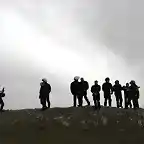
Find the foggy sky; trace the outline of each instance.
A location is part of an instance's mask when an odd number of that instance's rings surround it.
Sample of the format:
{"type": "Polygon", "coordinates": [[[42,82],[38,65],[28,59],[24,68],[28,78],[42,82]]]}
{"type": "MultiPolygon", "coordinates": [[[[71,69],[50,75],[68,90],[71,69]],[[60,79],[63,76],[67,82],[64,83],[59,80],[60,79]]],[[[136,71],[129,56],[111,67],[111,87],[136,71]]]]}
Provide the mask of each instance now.
{"type": "MultiPolygon", "coordinates": [[[[46,77],[52,86],[52,95],[51,93],[52,106],[56,107],[61,106],[63,107],[72,105],[72,97],[69,90],[69,85],[76,74],[83,77],[90,82],[90,86],[92,85],[94,80],[98,80],[101,85],[104,81],[104,78],[108,76],[112,79],[112,83],[118,78],[123,85],[132,79],[136,80],[141,87],[141,94],[142,96],[143,79],[142,75],[144,66],[142,62],[143,58],[142,52],[143,46],[143,12],[142,7],[144,2],[140,1],[128,0],[66,0],[10,0],[0,0],[0,64],[1,68],[0,73],[0,84],[6,87],[6,108],[12,109],[40,107],[38,96],[40,80],[44,77],[46,77]]],[[[140,103],[143,105],[143,99],[141,95],[140,103]]],[[[89,97],[92,102],[92,97],[89,92],[89,97]]],[[[102,98],[101,102],[103,102],[103,95],[102,98]]]]}

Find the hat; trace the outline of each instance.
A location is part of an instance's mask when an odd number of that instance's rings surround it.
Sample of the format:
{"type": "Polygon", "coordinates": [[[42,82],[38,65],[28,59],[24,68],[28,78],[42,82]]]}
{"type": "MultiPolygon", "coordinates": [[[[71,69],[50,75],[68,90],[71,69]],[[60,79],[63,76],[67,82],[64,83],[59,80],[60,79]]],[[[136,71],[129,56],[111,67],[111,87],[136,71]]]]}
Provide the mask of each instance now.
{"type": "Polygon", "coordinates": [[[45,78],[43,78],[42,81],[47,83],[47,79],[45,78]]]}
{"type": "Polygon", "coordinates": [[[79,76],[75,76],[74,79],[74,80],[78,80],[80,77],[79,76]]]}

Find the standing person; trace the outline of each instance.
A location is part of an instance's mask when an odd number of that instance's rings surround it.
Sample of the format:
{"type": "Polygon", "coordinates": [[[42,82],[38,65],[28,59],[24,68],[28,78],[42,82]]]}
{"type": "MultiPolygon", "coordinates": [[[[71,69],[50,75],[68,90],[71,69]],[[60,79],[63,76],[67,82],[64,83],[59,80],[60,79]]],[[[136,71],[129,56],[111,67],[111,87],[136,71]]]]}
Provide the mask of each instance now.
{"type": "Polygon", "coordinates": [[[79,83],[78,79],[79,81],[79,76],[76,76],[75,75],[74,80],[70,85],[70,89],[73,96],[73,106],[76,107],[77,105],[77,99],[79,100],[81,100],[77,98],[79,98],[78,94],[79,96],[79,83]]]}
{"type": "Polygon", "coordinates": [[[113,87],[113,91],[115,95],[116,98],[117,108],[121,107],[122,108],[123,108],[122,104],[123,100],[122,95],[122,88],[121,83],[120,85],[118,79],[117,81],[116,79],[115,84],[113,87]]]}
{"type": "Polygon", "coordinates": [[[138,103],[139,95],[139,89],[140,87],[136,85],[135,81],[133,80],[129,83],[131,84],[130,87],[130,93],[132,97],[133,107],[134,109],[139,108],[139,101],[138,103]]]}
{"type": "Polygon", "coordinates": [[[102,89],[104,93],[104,97],[105,101],[104,102],[104,106],[107,106],[107,100],[109,103],[110,108],[111,106],[111,101],[112,103],[111,96],[112,92],[113,94],[112,88],[112,84],[110,82],[110,78],[107,77],[105,80],[105,82],[102,86],[102,89]]]}
{"type": "Polygon", "coordinates": [[[90,101],[88,100],[87,93],[88,88],[89,90],[89,85],[87,81],[84,80],[84,78],[81,78],[80,85],[81,83],[82,90],[81,88],[82,92],[81,90],[82,98],[83,100],[83,96],[86,101],[88,106],[90,106],[90,101]]]}
{"type": "Polygon", "coordinates": [[[50,104],[51,106],[49,96],[51,91],[51,87],[50,84],[47,83],[47,79],[43,78],[41,83],[39,84],[41,85],[39,93],[41,94],[39,95],[40,101],[42,105],[42,110],[46,110],[44,109],[50,108],[50,104]],[[46,101],[48,103],[48,107],[46,105],[46,101]]]}
{"type": "Polygon", "coordinates": [[[91,87],[91,90],[93,98],[95,109],[100,109],[101,105],[100,107],[100,93],[101,87],[102,86],[98,85],[98,81],[97,80],[93,83],[95,84],[91,87]]]}
{"type": "Polygon", "coordinates": [[[132,108],[132,104],[131,101],[132,99],[130,93],[130,88],[129,83],[126,83],[126,86],[123,86],[124,94],[125,105],[125,109],[130,108],[128,107],[132,108]]]}
{"type": "Polygon", "coordinates": [[[5,90],[4,87],[0,93],[0,102],[1,108],[0,106],[0,111],[3,111],[4,106],[4,102],[2,98],[5,97],[5,90]]]}

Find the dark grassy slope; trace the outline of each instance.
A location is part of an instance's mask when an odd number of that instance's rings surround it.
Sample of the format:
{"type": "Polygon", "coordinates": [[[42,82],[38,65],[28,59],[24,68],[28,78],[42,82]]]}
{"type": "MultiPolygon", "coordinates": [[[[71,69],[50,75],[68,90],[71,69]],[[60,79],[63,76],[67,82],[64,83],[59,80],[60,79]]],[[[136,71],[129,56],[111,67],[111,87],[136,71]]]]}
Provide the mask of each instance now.
{"type": "Polygon", "coordinates": [[[78,144],[137,144],[144,144],[144,130],[143,126],[144,122],[144,110],[140,109],[140,110],[135,111],[131,109],[127,110],[114,108],[103,108],[98,112],[94,111],[91,107],[87,108],[86,107],[82,108],[53,108],[45,111],[35,110],[27,110],[11,111],[7,111],[1,114],[0,115],[0,144],[78,144]]]}

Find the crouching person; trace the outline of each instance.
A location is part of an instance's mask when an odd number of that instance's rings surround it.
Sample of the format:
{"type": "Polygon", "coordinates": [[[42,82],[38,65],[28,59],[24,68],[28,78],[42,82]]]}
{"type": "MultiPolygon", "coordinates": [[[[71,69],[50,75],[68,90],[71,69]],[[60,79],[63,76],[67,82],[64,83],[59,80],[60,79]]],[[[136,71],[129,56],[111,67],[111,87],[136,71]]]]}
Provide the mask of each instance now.
{"type": "Polygon", "coordinates": [[[93,96],[94,105],[95,109],[100,109],[101,105],[100,107],[100,93],[101,87],[102,86],[98,85],[98,81],[97,80],[93,83],[95,84],[91,87],[92,96],[93,96]]]}

